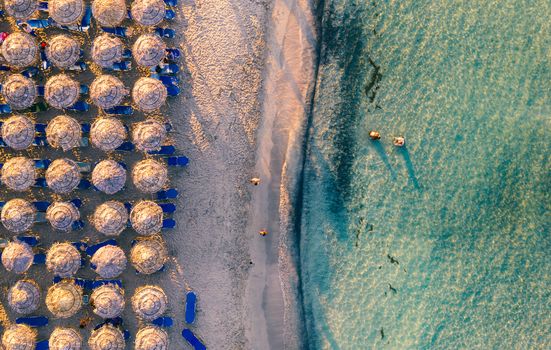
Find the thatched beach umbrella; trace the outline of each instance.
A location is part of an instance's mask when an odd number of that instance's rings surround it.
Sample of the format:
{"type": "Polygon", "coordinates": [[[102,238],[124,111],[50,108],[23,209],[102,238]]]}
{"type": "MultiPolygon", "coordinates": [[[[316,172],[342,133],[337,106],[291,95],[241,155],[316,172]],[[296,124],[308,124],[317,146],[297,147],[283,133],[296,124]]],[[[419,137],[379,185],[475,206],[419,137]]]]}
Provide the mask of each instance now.
{"type": "Polygon", "coordinates": [[[126,18],[127,14],[127,9],[126,4],[124,0],[94,0],[92,4],[92,11],[94,18],[98,21],[101,26],[111,27],[118,26],[126,18]]]}
{"type": "Polygon", "coordinates": [[[103,34],[95,38],[93,42],[91,51],[92,55],[92,60],[101,67],[108,68],[112,67],[114,63],[120,62],[123,58],[124,46],[123,42],[118,38],[107,34],[103,34]]]}
{"type": "Polygon", "coordinates": [[[36,209],[31,203],[23,199],[17,198],[8,201],[3,207],[0,216],[3,226],[9,231],[16,233],[21,233],[26,231],[31,228],[35,221],[36,209]]]}
{"type": "Polygon", "coordinates": [[[125,270],[127,263],[127,259],[124,252],[120,247],[112,245],[107,245],[102,247],[95,252],[91,259],[91,264],[95,266],[95,271],[103,278],[114,278],[118,276],[125,270]]]}
{"type": "Polygon", "coordinates": [[[82,337],[79,332],[75,329],[71,328],[65,328],[57,327],[51,334],[48,342],[49,350],[80,350],[82,347],[82,337]]]}
{"type": "Polygon", "coordinates": [[[48,0],[48,8],[49,14],[52,19],[59,24],[63,25],[67,25],[78,24],[81,20],[85,12],[85,5],[83,0],[48,0]]]}
{"type": "Polygon", "coordinates": [[[82,133],[81,126],[76,119],[66,115],[61,115],[52,119],[48,124],[46,130],[46,135],[48,143],[55,148],[60,148],[64,151],[67,151],[72,148],[79,147],[82,139],[82,133]]]}
{"type": "Polygon", "coordinates": [[[8,64],[18,67],[26,67],[32,65],[37,61],[39,49],[37,43],[31,35],[23,32],[15,32],[7,36],[7,37],[2,44],[1,48],[1,52],[8,64]]]}
{"type": "Polygon", "coordinates": [[[168,350],[170,345],[168,334],[164,330],[159,327],[155,326],[147,326],[140,329],[136,335],[135,344],[135,350],[168,350]]]}
{"type": "Polygon", "coordinates": [[[34,280],[28,279],[23,279],[18,281],[9,289],[8,296],[8,302],[12,310],[20,314],[28,314],[34,312],[38,307],[40,303],[40,287],[34,280]]]}
{"type": "Polygon", "coordinates": [[[127,226],[128,218],[129,218],[127,210],[123,203],[115,201],[108,201],[96,207],[92,220],[94,227],[100,232],[108,236],[118,236],[127,226]]]}
{"type": "Polygon", "coordinates": [[[120,191],[124,187],[126,180],[126,171],[122,165],[113,160],[103,160],[96,165],[92,173],[92,184],[99,190],[108,194],[113,194],[120,191]]]}
{"type": "Polygon", "coordinates": [[[107,117],[101,117],[94,121],[91,127],[90,136],[91,141],[94,146],[104,151],[112,151],[122,145],[127,135],[126,128],[119,119],[107,117]]]}
{"type": "Polygon", "coordinates": [[[145,112],[150,112],[158,109],[165,104],[167,96],[167,90],[163,83],[160,80],[147,77],[143,77],[137,80],[132,90],[132,98],[139,109],[145,112]]]}
{"type": "Polygon", "coordinates": [[[30,79],[20,74],[11,74],[6,79],[2,85],[2,93],[6,101],[11,107],[12,109],[19,110],[25,109],[31,107],[35,101],[37,96],[37,88],[34,82],[30,79]]]}
{"type": "Polygon", "coordinates": [[[52,107],[60,109],[71,107],[77,102],[80,94],[80,84],[75,80],[64,74],[60,74],[49,78],[44,87],[45,90],[44,97],[47,103],[52,107]]]}
{"type": "Polygon", "coordinates": [[[81,178],[81,174],[77,163],[70,159],[63,158],[61,159],[57,159],[52,162],[46,170],[45,177],[47,185],[56,193],[62,194],[71,192],[73,190],[79,185],[81,178]]]}
{"type": "Polygon", "coordinates": [[[46,266],[49,271],[56,276],[63,278],[66,278],[74,276],[81,266],[81,253],[71,244],[66,242],[64,243],[57,243],[51,246],[46,255],[46,266]]]}
{"type": "Polygon", "coordinates": [[[25,20],[31,17],[36,12],[38,8],[39,2],[38,0],[4,0],[4,6],[5,10],[8,14],[16,19],[21,20],[25,20]]]}
{"type": "Polygon", "coordinates": [[[111,319],[120,316],[124,309],[125,305],[124,290],[113,284],[106,284],[97,288],[92,292],[90,300],[95,314],[105,319],[111,319]]]}
{"type": "Polygon", "coordinates": [[[35,137],[35,129],[34,122],[29,118],[23,115],[15,115],[5,120],[1,127],[1,133],[3,141],[11,148],[17,150],[23,150],[30,146],[33,142],[35,137]]]}
{"type": "Polygon", "coordinates": [[[48,208],[46,212],[46,218],[54,229],[67,232],[72,230],[72,227],[75,222],[80,219],[80,213],[77,207],[73,203],[69,202],[53,202],[48,208]]]}
{"type": "Polygon", "coordinates": [[[57,35],[50,40],[45,50],[47,58],[54,65],[59,68],[67,68],[73,66],[80,58],[80,44],[77,40],[70,36],[66,35],[57,35]]]}
{"type": "Polygon", "coordinates": [[[4,164],[1,170],[1,181],[10,189],[14,191],[27,191],[36,181],[36,168],[33,161],[26,157],[15,157],[7,160],[4,164]]]}
{"type": "Polygon", "coordinates": [[[83,292],[81,287],[77,285],[72,281],[68,280],[64,280],[51,286],[48,290],[46,300],[46,305],[49,310],[55,317],[62,318],[68,318],[76,314],[82,306],[82,302],[83,292]]]}
{"type": "Polygon", "coordinates": [[[154,26],[162,22],[166,14],[166,9],[164,0],[136,0],[132,2],[131,9],[131,15],[134,20],[138,23],[145,26],[154,26]]]}
{"type": "Polygon", "coordinates": [[[141,201],[131,209],[130,218],[132,228],[140,234],[145,235],[152,235],[160,232],[163,224],[163,212],[161,207],[156,203],[152,201],[141,201]]]}
{"type": "Polygon", "coordinates": [[[140,191],[148,193],[155,193],[162,189],[166,184],[168,180],[168,171],[166,165],[153,159],[146,159],[137,163],[132,170],[132,179],[134,184],[140,191]]]}
{"type": "Polygon", "coordinates": [[[165,243],[160,236],[154,236],[141,239],[132,247],[130,254],[130,260],[136,270],[143,274],[151,274],[160,270],[168,260],[168,251],[165,243]]]}
{"type": "Polygon", "coordinates": [[[35,350],[36,344],[37,332],[30,327],[24,324],[13,324],[7,327],[2,337],[2,342],[3,350],[35,350]]]}
{"type": "Polygon", "coordinates": [[[159,150],[166,138],[167,132],[165,127],[162,123],[158,121],[153,119],[148,120],[144,121],[134,124],[132,134],[133,143],[135,144],[137,149],[145,152],[159,150]]]}
{"type": "Polygon", "coordinates": [[[4,266],[6,270],[17,274],[21,274],[27,271],[32,264],[34,258],[34,254],[31,247],[27,244],[23,242],[16,240],[17,241],[12,241],[7,244],[2,253],[1,259],[4,266]]]}
{"type": "Polygon", "coordinates": [[[133,57],[140,66],[151,67],[156,66],[162,62],[166,55],[166,45],[160,37],[154,34],[143,34],[137,39],[132,48],[133,57]]]}
{"type": "Polygon", "coordinates": [[[136,290],[132,298],[132,307],[137,316],[143,320],[150,321],[162,316],[166,310],[168,301],[167,297],[162,288],[157,286],[149,285],[140,287],[136,290]]]}
{"type": "Polygon", "coordinates": [[[92,331],[91,335],[88,341],[88,344],[91,350],[124,350],[126,346],[123,333],[117,328],[109,324],[105,324],[97,329],[92,331]]]}
{"type": "Polygon", "coordinates": [[[90,87],[90,95],[94,103],[99,107],[103,109],[108,109],[120,104],[126,95],[128,95],[128,91],[120,79],[111,75],[101,75],[93,81],[90,87]]]}

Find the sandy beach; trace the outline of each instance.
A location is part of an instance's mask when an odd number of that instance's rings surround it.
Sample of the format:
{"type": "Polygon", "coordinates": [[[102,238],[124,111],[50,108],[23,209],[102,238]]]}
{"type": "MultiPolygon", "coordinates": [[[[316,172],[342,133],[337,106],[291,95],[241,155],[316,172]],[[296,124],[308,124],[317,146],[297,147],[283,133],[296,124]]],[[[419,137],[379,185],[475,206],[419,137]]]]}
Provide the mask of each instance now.
{"type": "Polygon", "coordinates": [[[301,163],[299,147],[289,147],[302,142],[304,117],[311,88],[314,60],[311,6],[305,1],[248,2],[238,1],[224,3],[200,2],[182,4],[182,44],[184,55],[184,78],[189,87],[180,101],[172,107],[178,117],[177,131],[182,137],[176,140],[192,161],[178,185],[184,194],[179,219],[181,234],[168,240],[177,250],[177,260],[182,269],[173,274],[174,283],[188,286],[198,292],[199,300],[196,332],[210,349],[293,349],[299,346],[292,296],[282,294],[282,282],[287,285],[286,278],[280,280],[280,224],[280,212],[285,217],[286,192],[280,190],[288,168],[296,170],[301,163]],[[253,176],[261,177],[261,186],[254,187],[247,181],[253,176]],[[271,232],[264,238],[257,234],[262,227],[271,232]],[[291,159],[297,164],[291,164],[285,159],[291,159]]]}

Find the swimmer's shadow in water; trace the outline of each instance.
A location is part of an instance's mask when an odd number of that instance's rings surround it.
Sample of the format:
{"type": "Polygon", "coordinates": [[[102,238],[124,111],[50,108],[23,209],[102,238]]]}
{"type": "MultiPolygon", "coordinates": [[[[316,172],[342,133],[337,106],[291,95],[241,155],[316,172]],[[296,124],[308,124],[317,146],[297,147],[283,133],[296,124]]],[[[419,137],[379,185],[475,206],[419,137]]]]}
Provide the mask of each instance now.
{"type": "Polygon", "coordinates": [[[380,158],[390,173],[393,181],[394,180],[396,179],[396,173],[392,167],[392,166],[389,160],[387,153],[384,148],[381,142],[371,142],[371,144],[372,148],[376,151],[380,158]]]}
{"type": "Polygon", "coordinates": [[[397,152],[403,156],[406,168],[408,172],[408,175],[416,189],[420,189],[420,186],[417,178],[415,174],[415,169],[412,162],[408,149],[404,146],[399,149],[397,152]]]}

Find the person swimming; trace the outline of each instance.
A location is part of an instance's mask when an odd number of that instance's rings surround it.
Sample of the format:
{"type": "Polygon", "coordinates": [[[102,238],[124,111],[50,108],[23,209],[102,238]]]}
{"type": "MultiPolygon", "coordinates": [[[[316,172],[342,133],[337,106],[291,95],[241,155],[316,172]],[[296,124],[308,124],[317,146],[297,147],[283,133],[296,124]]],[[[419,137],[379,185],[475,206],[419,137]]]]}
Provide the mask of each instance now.
{"type": "Polygon", "coordinates": [[[393,142],[394,145],[398,147],[403,147],[405,144],[405,138],[402,136],[397,136],[399,137],[394,137],[393,142]]]}
{"type": "Polygon", "coordinates": [[[389,283],[389,285],[388,283],[390,291],[394,293],[395,294],[397,293],[397,289],[395,288],[389,283]]]}
{"type": "Polygon", "coordinates": [[[375,130],[371,130],[369,133],[369,137],[373,140],[379,140],[381,137],[379,132],[375,130]]]}

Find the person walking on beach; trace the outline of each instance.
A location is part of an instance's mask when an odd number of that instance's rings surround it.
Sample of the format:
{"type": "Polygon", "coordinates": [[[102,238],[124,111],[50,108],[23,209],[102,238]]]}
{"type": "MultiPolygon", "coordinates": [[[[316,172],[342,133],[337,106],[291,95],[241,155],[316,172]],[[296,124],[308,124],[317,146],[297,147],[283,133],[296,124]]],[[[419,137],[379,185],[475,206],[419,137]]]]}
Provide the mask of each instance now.
{"type": "Polygon", "coordinates": [[[265,236],[269,233],[268,232],[266,229],[263,229],[259,231],[259,234],[264,237],[265,236]]]}
{"type": "Polygon", "coordinates": [[[260,183],[260,179],[256,177],[254,177],[250,179],[250,183],[254,185],[254,186],[258,186],[260,183]]]}

